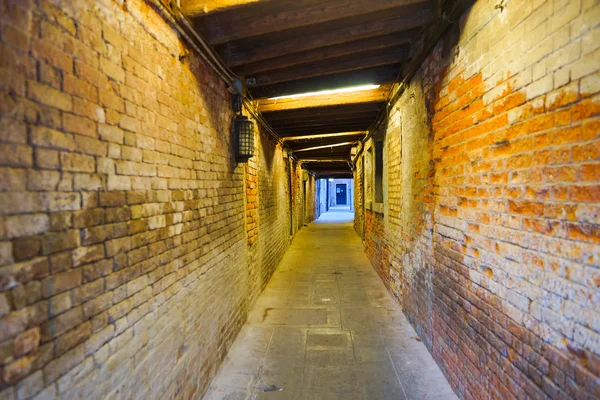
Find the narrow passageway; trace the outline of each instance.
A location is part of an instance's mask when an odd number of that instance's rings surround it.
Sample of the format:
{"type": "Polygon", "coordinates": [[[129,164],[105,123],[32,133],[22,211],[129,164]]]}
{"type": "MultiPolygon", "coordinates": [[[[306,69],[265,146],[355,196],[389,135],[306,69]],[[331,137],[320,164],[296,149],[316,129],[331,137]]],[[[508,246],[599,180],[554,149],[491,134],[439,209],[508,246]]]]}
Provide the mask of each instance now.
{"type": "Polygon", "coordinates": [[[316,221],[300,231],[252,311],[206,395],[206,399],[382,399],[451,399],[456,398],[442,373],[406,319],[397,303],[390,295],[366,258],[361,241],[352,228],[353,213],[346,207],[333,207],[316,221]]]}

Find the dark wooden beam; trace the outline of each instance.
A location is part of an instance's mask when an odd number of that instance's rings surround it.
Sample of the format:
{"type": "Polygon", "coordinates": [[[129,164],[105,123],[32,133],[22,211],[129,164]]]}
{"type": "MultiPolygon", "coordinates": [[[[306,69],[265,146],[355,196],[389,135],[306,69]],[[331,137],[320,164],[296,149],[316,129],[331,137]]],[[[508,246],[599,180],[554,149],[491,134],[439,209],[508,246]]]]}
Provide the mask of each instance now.
{"type": "Polygon", "coordinates": [[[296,141],[303,142],[307,142],[326,139],[345,137],[352,138],[365,136],[366,132],[364,131],[356,131],[354,132],[346,132],[325,134],[315,135],[310,135],[288,136],[281,139],[285,142],[292,142],[296,141]]]}
{"type": "Polygon", "coordinates": [[[371,123],[375,120],[378,114],[376,113],[371,113],[369,114],[347,115],[340,117],[333,117],[317,119],[295,120],[289,121],[284,123],[280,121],[278,122],[269,122],[269,123],[273,129],[278,130],[293,129],[305,127],[322,126],[329,126],[341,124],[354,123],[358,124],[365,121],[369,121],[371,123]]]}
{"type": "Polygon", "coordinates": [[[349,157],[342,157],[338,156],[336,157],[312,159],[305,157],[303,158],[298,156],[298,160],[304,165],[310,165],[311,163],[326,164],[330,164],[334,166],[343,164],[348,165],[349,157]]]}
{"type": "Polygon", "coordinates": [[[371,122],[367,122],[360,126],[356,123],[340,124],[329,126],[303,128],[291,129],[276,131],[281,137],[288,136],[298,136],[304,134],[308,135],[330,133],[344,132],[348,131],[359,130],[366,130],[370,126],[371,122]]]}
{"type": "Polygon", "coordinates": [[[378,113],[382,103],[355,103],[357,104],[338,105],[301,109],[288,110],[269,112],[262,112],[263,117],[268,121],[274,123],[278,121],[282,121],[300,119],[306,119],[323,118],[331,116],[335,117],[339,116],[372,113],[378,113]]]}
{"type": "Polygon", "coordinates": [[[288,128],[307,124],[311,125],[320,124],[334,124],[350,120],[375,120],[378,115],[377,111],[376,112],[363,113],[349,114],[325,116],[316,117],[292,118],[285,120],[268,121],[273,128],[288,128]]]}
{"type": "Polygon", "coordinates": [[[357,142],[357,138],[350,138],[346,140],[339,139],[336,141],[332,140],[307,143],[295,142],[289,144],[290,149],[295,152],[300,152],[309,151],[313,149],[315,150],[331,148],[343,148],[355,146],[357,142]]]}
{"type": "Polygon", "coordinates": [[[256,83],[250,86],[251,88],[261,86],[319,76],[328,75],[358,70],[385,65],[402,63],[407,53],[407,49],[403,47],[394,47],[392,48],[380,49],[348,55],[331,60],[321,61],[314,63],[299,65],[292,68],[262,73],[254,76],[256,83]]]}
{"type": "Polygon", "coordinates": [[[195,24],[210,43],[216,45],[249,37],[267,34],[294,28],[299,28],[321,23],[325,23],[344,18],[354,17],[369,13],[422,3],[428,0],[372,0],[368,1],[358,0],[280,0],[267,3],[256,2],[235,9],[201,17],[195,19],[195,24]]]}
{"type": "MultiPolygon", "coordinates": [[[[270,124],[273,129],[282,131],[289,130],[297,130],[307,129],[311,127],[317,127],[332,126],[352,124],[372,123],[376,118],[377,115],[367,115],[369,116],[343,117],[345,118],[310,121],[303,121],[288,123],[270,124]]],[[[358,131],[362,129],[354,129],[358,131]]]]}
{"type": "Polygon", "coordinates": [[[300,140],[288,141],[287,144],[292,150],[314,146],[318,146],[331,145],[341,143],[356,142],[363,137],[361,136],[342,136],[338,137],[328,138],[316,140],[300,140]]]}
{"type": "MultiPolygon", "coordinates": [[[[393,64],[363,70],[344,72],[342,73],[302,79],[253,88],[248,88],[255,99],[268,98],[310,92],[340,88],[368,84],[381,84],[393,82],[397,76],[400,69],[401,64],[393,64]]],[[[384,101],[387,95],[380,97],[378,101],[384,101]]],[[[306,98],[306,101],[309,103],[314,99],[306,98]]],[[[338,94],[331,98],[342,97],[338,94]]],[[[360,96],[360,93],[356,93],[355,96],[360,96]]],[[[334,101],[328,104],[336,104],[334,101]]]]}
{"type": "Polygon", "coordinates": [[[345,179],[349,179],[353,178],[353,176],[352,172],[327,171],[321,172],[317,172],[310,170],[312,172],[316,175],[317,179],[327,179],[332,178],[345,179]]]}
{"type": "Polygon", "coordinates": [[[342,162],[330,163],[315,161],[307,163],[303,164],[310,168],[326,170],[326,169],[333,170],[339,170],[350,169],[346,161],[342,162]]]}
{"type": "Polygon", "coordinates": [[[328,23],[312,26],[309,30],[300,28],[287,31],[272,35],[272,37],[262,36],[243,41],[233,42],[217,47],[219,53],[229,67],[234,67],[259,61],[328,46],[410,30],[424,26],[433,17],[433,7],[428,3],[418,4],[419,7],[405,7],[397,10],[393,13],[379,13],[367,14],[353,20],[343,20],[338,24],[333,25],[328,23]]]}
{"type": "Polygon", "coordinates": [[[309,63],[317,61],[328,60],[355,53],[358,51],[368,51],[382,49],[410,43],[418,34],[419,29],[414,29],[407,31],[401,32],[354,41],[337,45],[329,46],[312,50],[290,54],[240,66],[233,69],[233,72],[240,76],[251,76],[260,72],[271,71],[297,65],[309,63]]]}
{"type": "Polygon", "coordinates": [[[335,147],[330,150],[325,149],[325,150],[306,151],[300,152],[294,152],[294,156],[298,157],[310,159],[322,158],[339,157],[344,157],[349,159],[350,155],[350,147],[343,147],[335,148],[335,147]]]}
{"type": "Polygon", "coordinates": [[[301,146],[296,146],[292,148],[294,154],[306,152],[322,150],[325,151],[330,151],[328,150],[334,151],[337,149],[344,149],[339,151],[341,153],[345,153],[352,146],[356,145],[357,141],[351,141],[349,142],[343,142],[322,144],[318,143],[305,144],[301,146]]]}

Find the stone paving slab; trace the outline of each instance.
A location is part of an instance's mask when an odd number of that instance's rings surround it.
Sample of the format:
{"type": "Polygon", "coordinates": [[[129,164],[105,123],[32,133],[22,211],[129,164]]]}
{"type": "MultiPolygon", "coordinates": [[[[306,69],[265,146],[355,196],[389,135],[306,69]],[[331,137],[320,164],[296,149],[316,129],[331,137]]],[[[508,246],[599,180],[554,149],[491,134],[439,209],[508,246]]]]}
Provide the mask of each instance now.
{"type": "Polygon", "coordinates": [[[444,376],[408,322],[395,300],[389,294],[367,259],[361,241],[352,228],[352,213],[335,210],[325,214],[316,222],[301,230],[254,307],[207,393],[205,399],[232,399],[255,400],[260,399],[311,400],[432,399],[443,400],[456,398],[444,376]],[[275,392],[265,392],[264,388],[273,386],[284,390],[275,392]]]}

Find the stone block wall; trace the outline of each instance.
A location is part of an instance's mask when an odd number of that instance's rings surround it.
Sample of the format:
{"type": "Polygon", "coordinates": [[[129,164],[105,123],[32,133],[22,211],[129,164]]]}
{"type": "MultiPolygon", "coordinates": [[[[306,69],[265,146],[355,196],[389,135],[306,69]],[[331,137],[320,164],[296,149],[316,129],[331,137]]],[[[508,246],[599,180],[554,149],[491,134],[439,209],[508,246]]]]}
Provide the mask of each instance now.
{"type": "MultiPolygon", "coordinates": [[[[595,0],[549,1],[512,0],[507,2],[477,1],[436,45],[391,111],[387,122],[377,134],[384,136],[387,177],[387,201],[381,214],[369,208],[369,182],[360,182],[360,168],[354,173],[358,188],[364,188],[365,208],[356,207],[357,221],[366,220],[364,233],[367,254],[460,397],[465,399],[512,398],[591,399],[600,397],[600,40],[600,4],[595,0]]],[[[363,150],[357,166],[370,154],[363,150]]],[[[363,175],[371,176],[370,166],[363,175]]]]}
{"type": "MultiPolygon", "coordinates": [[[[257,155],[247,164],[236,163],[231,129],[231,98],[224,83],[193,53],[156,11],[143,1],[1,0],[0,9],[0,399],[123,398],[135,393],[138,398],[200,398],[247,316],[248,309],[269,278],[290,241],[289,177],[279,146],[257,132],[257,155]]],[[[296,182],[302,171],[293,169],[296,182]]]]}

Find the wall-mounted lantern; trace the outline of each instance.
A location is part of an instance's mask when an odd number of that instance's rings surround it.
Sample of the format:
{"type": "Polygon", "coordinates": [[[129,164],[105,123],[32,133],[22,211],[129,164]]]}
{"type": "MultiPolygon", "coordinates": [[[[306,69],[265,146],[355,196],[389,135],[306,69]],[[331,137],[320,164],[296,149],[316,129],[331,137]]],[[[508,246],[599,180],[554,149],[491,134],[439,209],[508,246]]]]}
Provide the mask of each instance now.
{"type": "Polygon", "coordinates": [[[236,115],[234,122],[234,131],[237,143],[237,153],[236,158],[240,161],[246,161],[253,156],[254,150],[254,123],[242,114],[242,96],[237,94],[233,96],[233,102],[232,107],[236,115]]]}

